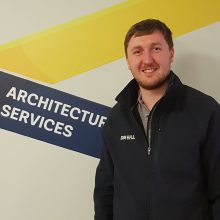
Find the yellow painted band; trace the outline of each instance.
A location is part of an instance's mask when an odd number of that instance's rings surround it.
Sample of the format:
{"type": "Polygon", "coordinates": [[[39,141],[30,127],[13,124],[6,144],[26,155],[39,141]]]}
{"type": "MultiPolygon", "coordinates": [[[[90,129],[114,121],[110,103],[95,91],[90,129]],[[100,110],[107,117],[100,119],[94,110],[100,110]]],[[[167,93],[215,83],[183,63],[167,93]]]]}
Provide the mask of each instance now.
{"type": "Polygon", "coordinates": [[[173,1],[169,0],[150,1],[146,0],[129,0],[93,14],[82,17],[50,29],[8,43],[0,46],[0,68],[15,72],[28,77],[49,83],[55,83],[113,61],[124,56],[123,45],[124,36],[130,26],[137,21],[148,18],[155,18],[163,20],[172,30],[175,37],[205,26],[220,20],[220,2],[216,0],[207,1],[201,0],[187,0],[177,4],[173,1]]]}

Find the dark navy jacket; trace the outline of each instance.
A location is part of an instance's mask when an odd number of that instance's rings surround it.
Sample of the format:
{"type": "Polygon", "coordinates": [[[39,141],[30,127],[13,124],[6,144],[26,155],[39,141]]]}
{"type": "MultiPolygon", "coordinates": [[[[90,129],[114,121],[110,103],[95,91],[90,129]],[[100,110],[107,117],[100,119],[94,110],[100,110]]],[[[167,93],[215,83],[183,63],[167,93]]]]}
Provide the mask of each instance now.
{"type": "Polygon", "coordinates": [[[151,144],[149,143],[144,131],[136,106],[138,93],[138,86],[135,80],[132,80],[120,94],[116,97],[117,103],[112,110],[103,131],[103,136],[104,144],[100,162],[97,168],[94,194],[95,212],[95,220],[220,220],[220,106],[214,99],[194,89],[182,84],[177,76],[171,72],[170,77],[170,85],[166,94],[159,102],[151,115],[151,144]],[[151,152],[147,151],[150,144],[151,152]]]}

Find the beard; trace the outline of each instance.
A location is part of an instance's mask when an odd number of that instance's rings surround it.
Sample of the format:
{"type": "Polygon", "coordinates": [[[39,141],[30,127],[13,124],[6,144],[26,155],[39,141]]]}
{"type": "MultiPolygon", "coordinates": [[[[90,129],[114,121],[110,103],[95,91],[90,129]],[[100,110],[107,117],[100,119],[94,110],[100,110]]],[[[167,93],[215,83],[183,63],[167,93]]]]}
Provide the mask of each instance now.
{"type": "Polygon", "coordinates": [[[136,80],[140,87],[146,90],[154,90],[162,87],[166,84],[167,84],[170,74],[170,71],[169,73],[162,77],[158,78],[151,82],[146,82],[142,80],[136,79],[136,80]]]}

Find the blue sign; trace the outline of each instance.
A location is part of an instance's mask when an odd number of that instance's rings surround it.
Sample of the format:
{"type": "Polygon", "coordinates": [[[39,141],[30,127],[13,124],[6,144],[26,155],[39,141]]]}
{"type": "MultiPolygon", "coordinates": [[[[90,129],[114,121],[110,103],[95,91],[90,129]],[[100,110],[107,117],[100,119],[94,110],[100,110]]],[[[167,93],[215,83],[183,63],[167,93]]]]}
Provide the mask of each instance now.
{"type": "Polygon", "coordinates": [[[2,72],[0,72],[0,86],[1,90],[0,95],[0,128],[4,129],[49,143],[72,150],[95,157],[99,157],[102,144],[102,140],[101,136],[102,128],[106,121],[110,108],[106,106],[71,95],[42,85],[37,83],[2,72]]]}

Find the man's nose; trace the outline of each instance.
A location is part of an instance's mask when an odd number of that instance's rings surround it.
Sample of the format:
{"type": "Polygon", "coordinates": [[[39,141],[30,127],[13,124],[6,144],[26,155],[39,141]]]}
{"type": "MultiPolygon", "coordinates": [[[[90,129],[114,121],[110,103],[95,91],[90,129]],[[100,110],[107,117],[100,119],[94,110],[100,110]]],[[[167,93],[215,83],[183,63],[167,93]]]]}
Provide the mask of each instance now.
{"type": "Polygon", "coordinates": [[[148,64],[152,64],[154,60],[152,54],[153,53],[148,52],[150,51],[145,51],[143,54],[142,59],[143,63],[148,64]]]}

